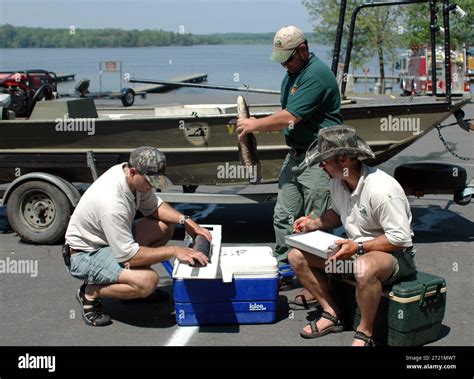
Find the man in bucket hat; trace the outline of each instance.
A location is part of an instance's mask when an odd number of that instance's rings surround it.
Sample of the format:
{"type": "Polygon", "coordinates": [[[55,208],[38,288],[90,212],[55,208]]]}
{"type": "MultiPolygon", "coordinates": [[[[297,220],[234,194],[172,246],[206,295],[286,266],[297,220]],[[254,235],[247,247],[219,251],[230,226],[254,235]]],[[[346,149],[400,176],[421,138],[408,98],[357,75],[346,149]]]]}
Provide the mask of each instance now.
{"type": "Polygon", "coordinates": [[[198,262],[204,266],[207,262],[207,257],[197,251],[187,248],[175,246],[165,246],[172,236],[175,224],[182,224],[188,234],[194,237],[199,234],[211,239],[209,231],[201,227],[188,217],[183,215],[157,197],[154,187],[166,190],[170,188],[172,182],[164,175],[166,164],[165,155],[156,148],[149,146],[142,146],[132,151],[129,161],[112,167],[101,176],[88,188],[75,209],[68,226],[65,237],[66,242],[65,251],[69,250],[71,254],[68,268],[72,276],[85,281],[76,294],[77,299],[82,307],[82,315],[86,325],[103,326],[111,323],[111,319],[102,309],[100,298],[107,297],[128,300],[142,298],[151,301],[165,300],[167,294],[156,290],[159,279],[157,273],[150,267],[154,264],[173,258],[192,264],[198,262]],[[145,217],[136,221],[134,219],[137,211],[141,212],[145,217]]]}
{"type": "MultiPolygon", "coordinates": [[[[282,110],[268,117],[246,119],[240,118],[237,122],[239,138],[250,132],[273,132],[282,130],[290,150],[284,162],[280,173],[278,195],[274,213],[274,225],[276,245],[275,254],[280,266],[288,263],[288,247],[285,242],[285,237],[291,233],[294,220],[313,211],[319,215],[325,212],[330,203],[328,184],[329,178],[319,166],[308,167],[304,158],[308,147],[317,139],[318,133],[322,128],[341,124],[339,87],[335,78],[329,67],[316,56],[309,52],[308,42],[303,32],[295,26],[285,26],[275,34],[273,49],[270,59],[282,65],[287,71],[281,85],[281,100],[282,110]]],[[[299,296],[304,300],[312,300],[304,290],[299,296]]]]}
{"type": "Polygon", "coordinates": [[[412,218],[408,201],[402,188],[396,180],[379,169],[366,166],[361,160],[375,157],[368,144],[358,136],[351,126],[341,125],[320,130],[318,141],[310,147],[306,155],[306,161],[309,166],[318,164],[331,176],[330,187],[332,201],[330,209],[317,219],[303,218],[296,220],[294,227],[297,231],[304,233],[315,230],[330,230],[342,224],[349,238],[335,241],[339,248],[327,261],[319,257],[297,249],[292,249],[289,254],[289,261],[299,280],[306,290],[316,297],[323,309],[322,317],[307,325],[301,332],[302,337],[307,338],[319,337],[331,332],[339,332],[343,330],[339,309],[328,291],[327,273],[340,261],[353,260],[353,265],[343,265],[350,268],[346,274],[354,274],[356,282],[356,298],[361,314],[361,320],[354,337],[353,346],[373,346],[373,324],[382,292],[382,285],[390,284],[415,272],[414,254],[410,224],[412,218]]]}

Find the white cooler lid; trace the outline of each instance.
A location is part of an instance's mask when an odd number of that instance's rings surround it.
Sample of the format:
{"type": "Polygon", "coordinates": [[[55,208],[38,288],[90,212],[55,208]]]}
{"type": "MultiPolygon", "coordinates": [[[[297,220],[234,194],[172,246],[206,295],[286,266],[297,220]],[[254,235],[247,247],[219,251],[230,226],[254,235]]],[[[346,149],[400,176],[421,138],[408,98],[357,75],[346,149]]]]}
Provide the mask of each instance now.
{"type": "Polygon", "coordinates": [[[272,249],[267,246],[233,246],[231,247],[221,247],[220,262],[220,266],[223,282],[231,282],[234,277],[276,277],[278,274],[277,260],[273,255],[272,249]]]}

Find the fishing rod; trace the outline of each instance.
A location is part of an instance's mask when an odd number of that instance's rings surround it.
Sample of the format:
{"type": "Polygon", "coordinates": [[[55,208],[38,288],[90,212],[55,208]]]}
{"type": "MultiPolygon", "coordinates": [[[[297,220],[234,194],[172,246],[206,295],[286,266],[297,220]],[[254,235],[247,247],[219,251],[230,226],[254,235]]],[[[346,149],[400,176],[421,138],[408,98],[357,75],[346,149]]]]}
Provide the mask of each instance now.
{"type": "Polygon", "coordinates": [[[257,93],[268,94],[280,95],[282,92],[275,90],[252,88],[246,85],[238,87],[231,86],[217,85],[202,84],[170,81],[154,80],[146,79],[132,78],[128,81],[132,83],[155,84],[159,84],[173,86],[191,87],[198,88],[204,88],[211,89],[232,91],[257,93]]]}

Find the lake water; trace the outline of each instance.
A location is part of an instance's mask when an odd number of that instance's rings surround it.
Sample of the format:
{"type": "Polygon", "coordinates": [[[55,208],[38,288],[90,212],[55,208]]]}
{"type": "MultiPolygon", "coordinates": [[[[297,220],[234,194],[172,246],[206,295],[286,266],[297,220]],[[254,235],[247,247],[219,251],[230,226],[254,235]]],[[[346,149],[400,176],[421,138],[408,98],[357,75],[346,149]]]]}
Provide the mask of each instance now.
{"type": "MultiPolygon", "coordinates": [[[[101,61],[122,61],[123,73],[129,73],[131,77],[166,80],[176,76],[193,73],[208,73],[208,83],[236,86],[245,85],[252,87],[279,90],[284,71],[280,65],[270,61],[271,45],[264,45],[227,45],[205,46],[137,48],[63,49],[0,49],[0,70],[12,70],[41,68],[59,73],[76,73],[76,80],[88,77],[91,81],[90,88],[94,91],[99,91],[99,65],[101,61]]],[[[105,72],[102,77],[102,90],[116,90],[122,86],[119,73],[105,72]]],[[[310,45],[312,51],[330,66],[332,46],[310,45]]],[[[367,63],[371,74],[378,72],[376,58],[367,63]]],[[[72,92],[74,85],[69,83],[60,87],[60,92],[72,92]]],[[[359,92],[364,92],[364,86],[361,82],[356,88],[359,92]]],[[[386,74],[391,75],[391,67],[386,66],[386,74]]],[[[197,90],[202,93],[207,90],[197,90]]],[[[370,82],[371,88],[374,82],[370,82]]]]}

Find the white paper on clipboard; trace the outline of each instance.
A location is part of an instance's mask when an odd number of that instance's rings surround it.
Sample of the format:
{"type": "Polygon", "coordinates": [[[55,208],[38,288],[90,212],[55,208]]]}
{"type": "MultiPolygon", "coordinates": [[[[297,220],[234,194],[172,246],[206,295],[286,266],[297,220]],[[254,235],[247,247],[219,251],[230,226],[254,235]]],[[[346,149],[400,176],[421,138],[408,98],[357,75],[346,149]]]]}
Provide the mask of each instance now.
{"type": "Polygon", "coordinates": [[[293,234],[285,237],[287,245],[297,248],[325,259],[327,259],[340,248],[334,242],[341,239],[341,237],[332,234],[317,230],[312,232],[301,234],[293,234]]]}

